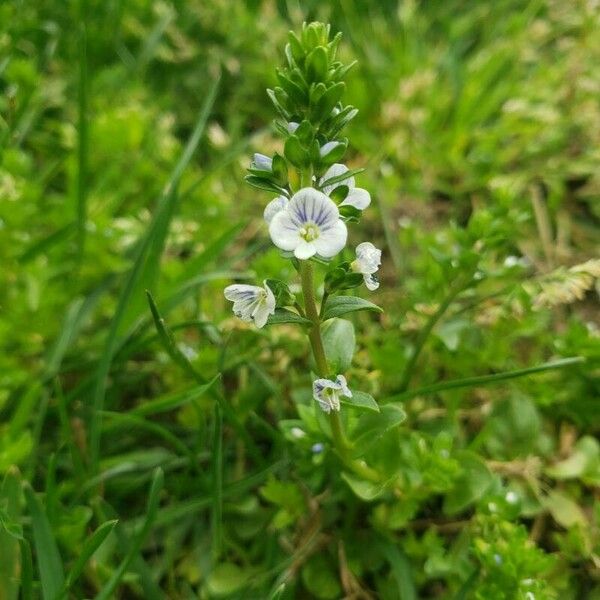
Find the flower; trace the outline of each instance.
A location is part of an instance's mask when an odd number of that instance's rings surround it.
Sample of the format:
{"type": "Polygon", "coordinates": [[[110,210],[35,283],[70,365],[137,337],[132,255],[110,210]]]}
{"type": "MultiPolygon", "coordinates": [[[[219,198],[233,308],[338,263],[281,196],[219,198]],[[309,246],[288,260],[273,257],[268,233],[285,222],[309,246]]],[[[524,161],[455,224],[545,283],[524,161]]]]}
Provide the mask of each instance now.
{"type": "Polygon", "coordinates": [[[375,275],[381,263],[381,250],[377,248],[370,242],[363,242],[356,247],[356,260],[351,263],[351,269],[355,272],[362,274],[366,287],[371,291],[378,289],[379,283],[375,275]]]}
{"type": "Polygon", "coordinates": [[[286,207],[275,214],[271,220],[269,230],[273,243],[278,247],[287,251],[293,251],[297,259],[305,260],[317,254],[325,258],[331,258],[340,252],[346,244],[347,234],[346,226],[339,216],[339,211],[335,203],[323,193],[313,188],[303,188],[293,195],[286,207]]]}
{"type": "Polygon", "coordinates": [[[259,153],[255,153],[253,157],[252,165],[255,169],[268,172],[272,172],[272,158],[265,155],[259,153]]]}
{"type": "Polygon", "coordinates": [[[266,222],[270,224],[275,215],[286,207],[289,201],[285,196],[279,196],[274,199],[265,207],[263,215],[266,222]]]}
{"type": "Polygon", "coordinates": [[[352,397],[352,393],[348,387],[346,379],[343,375],[338,375],[335,381],[323,378],[313,381],[313,396],[324,412],[328,413],[332,410],[340,411],[340,396],[352,397]]]}
{"type": "Polygon", "coordinates": [[[233,311],[236,316],[247,322],[254,320],[255,324],[258,328],[262,328],[266,323],[269,316],[275,312],[276,301],[273,292],[264,281],[264,287],[242,284],[237,284],[231,285],[225,288],[224,293],[226,299],[233,302],[233,311]]]}
{"type": "MultiPolygon", "coordinates": [[[[347,186],[349,191],[345,199],[341,202],[340,206],[352,206],[359,210],[363,210],[369,206],[371,201],[370,195],[368,191],[361,188],[356,187],[354,177],[350,176],[333,184],[327,185],[322,188],[325,194],[330,195],[334,190],[340,186],[347,186]]],[[[321,187],[329,179],[340,176],[349,171],[347,167],[339,163],[335,163],[325,172],[320,181],[321,187]]]]}

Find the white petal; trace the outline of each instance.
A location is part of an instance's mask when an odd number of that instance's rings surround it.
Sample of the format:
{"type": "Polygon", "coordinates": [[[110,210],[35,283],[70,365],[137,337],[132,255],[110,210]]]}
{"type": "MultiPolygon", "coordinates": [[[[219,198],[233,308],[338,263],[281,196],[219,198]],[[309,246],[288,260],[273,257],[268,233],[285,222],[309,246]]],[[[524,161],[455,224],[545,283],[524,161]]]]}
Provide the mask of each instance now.
{"type": "Polygon", "coordinates": [[[255,310],[253,316],[256,327],[261,328],[265,325],[267,321],[269,316],[273,311],[269,310],[268,306],[265,305],[265,303],[261,303],[255,310]]]}
{"type": "Polygon", "coordinates": [[[339,386],[343,394],[347,397],[352,397],[352,393],[350,389],[348,388],[347,383],[346,377],[342,375],[338,375],[336,379],[336,382],[339,386]]]}
{"type": "Polygon", "coordinates": [[[259,287],[245,284],[234,284],[226,287],[224,290],[224,295],[226,299],[234,302],[239,301],[254,301],[258,294],[263,289],[259,287]]]}
{"type": "Polygon", "coordinates": [[[298,223],[294,220],[288,208],[277,213],[273,218],[269,226],[269,233],[274,244],[281,249],[291,251],[295,249],[301,239],[299,235],[299,228],[298,223]]]}
{"type": "Polygon", "coordinates": [[[299,243],[294,250],[294,255],[300,260],[306,260],[313,256],[318,252],[315,246],[315,242],[308,242],[302,239],[301,239],[299,243]]]}
{"type": "Polygon", "coordinates": [[[341,202],[340,206],[344,206],[348,205],[356,208],[359,210],[363,210],[369,206],[371,202],[371,198],[369,192],[361,188],[352,188],[349,192],[345,199],[341,202]]]}
{"type": "Polygon", "coordinates": [[[368,290],[373,291],[377,290],[379,287],[379,282],[376,278],[374,274],[364,274],[363,276],[364,282],[368,290]]]}
{"type": "Polygon", "coordinates": [[[270,224],[273,218],[277,213],[286,208],[289,201],[285,196],[279,196],[274,199],[265,207],[263,215],[266,222],[270,224]]]}
{"type": "Polygon", "coordinates": [[[266,284],[266,280],[262,283],[264,284],[264,288],[267,294],[266,298],[264,301],[266,306],[269,310],[271,315],[274,313],[276,305],[276,300],[274,295],[270,287],[266,284]]]}
{"type": "Polygon", "coordinates": [[[363,242],[356,247],[356,253],[357,259],[353,268],[363,274],[371,274],[376,272],[381,264],[381,254],[383,253],[370,242],[363,242]]]}
{"type": "MultiPolygon", "coordinates": [[[[349,171],[349,169],[344,165],[340,163],[335,163],[325,172],[320,181],[321,185],[329,179],[339,176],[349,171]]],[[[355,186],[355,182],[354,177],[348,177],[348,178],[333,184],[323,187],[323,192],[329,195],[336,188],[341,185],[346,185],[351,191],[355,186]]]]}
{"type": "Polygon", "coordinates": [[[272,158],[265,155],[259,153],[255,153],[253,159],[253,167],[259,170],[270,171],[272,170],[272,158]]]}
{"type": "Polygon", "coordinates": [[[315,245],[317,253],[324,258],[330,258],[336,255],[345,247],[347,238],[347,228],[344,222],[338,219],[334,225],[325,230],[321,230],[321,235],[312,243],[315,245]]]}
{"type": "Polygon", "coordinates": [[[331,141],[324,144],[320,149],[320,157],[324,157],[328,154],[336,147],[340,145],[340,142],[335,141],[331,141]]]}
{"type": "Polygon", "coordinates": [[[334,223],[339,219],[339,211],[336,204],[327,196],[323,193],[311,187],[299,190],[291,199],[287,208],[298,228],[307,223],[314,223],[320,228],[325,227],[334,223]]]}

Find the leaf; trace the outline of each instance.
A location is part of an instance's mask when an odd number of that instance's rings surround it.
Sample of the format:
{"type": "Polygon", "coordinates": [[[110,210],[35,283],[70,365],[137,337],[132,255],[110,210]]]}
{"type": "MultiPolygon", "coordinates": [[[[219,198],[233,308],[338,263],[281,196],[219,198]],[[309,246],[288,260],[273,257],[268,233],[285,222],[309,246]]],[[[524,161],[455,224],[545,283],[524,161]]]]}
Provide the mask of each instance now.
{"type": "Polygon", "coordinates": [[[583,511],[576,501],[562,492],[556,490],[552,490],[549,495],[545,498],[543,503],[557,523],[568,529],[576,525],[581,525],[584,529],[590,525],[583,511]]]}
{"type": "Polygon", "coordinates": [[[153,524],[159,508],[159,496],[163,486],[164,480],[163,470],[157,467],[154,472],[151,484],[146,507],[146,512],[142,527],[135,536],[127,553],[120,564],[113,572],[109,580],[96,597],[96,600],[107,600],[114,597],[114,591],[122,579],[131,563],[139,551],[153,524]]]}
{"type": "Polygon", "coordinates": [[[11,467],[5,476],[0,490],[0,597],[4,600],[17,600],[19,587],[20,553],[19,541],[23,540],[21,527],[19,523],[20,511],[21,482],[19,473],[16,467],[11,467]]]}
{"type": "Polygon", "coordinates": [[[27,485],[24,490],[27,505],[31,519],[36,556],[41,582],[43,598],[47,600],[54,600],[61,591],[64,584],[64,576],[63,565],[51,527],[41,503],[32,488],[27,485]]]}
{"type": "Polygon", "coordinates": [[[97,470],[100,452],[101,422],[110,367],[124,329],[140,311],[139,300],[143,300],[143,290],[154,288],[158,272],[160,257],[165,245],[170,223],[174,215],[178,196],[177,191],[180,180],[192,157],[201,139],[216,96],[219,83],[218,78],[210,86],[195,126],[179,159],[172,171],[163,193],[158,201],[153,218],[146,232],[139,242],[135,261],[126,277],[104,345],[96,371],[93,393],[91,395],[91,420],[89,425],[90,451],[90,461],[93,471],[97,470]]]}
{"type": "Polygon", "coordinates": [[[576,444],[572,454],[566,459],[546,468],[546,474],[553,478],[561,480],[579,478],[586,475],[591,475],[593,479],[598,477],[600,469],[600,445],[596,439],[590,436],[584,436],[576,444]]]}
{"type": "Polygon", "coordinates": [[[67,577],[62,596],[66,595],[66,593],[81,575],[87,563],[112,531],[118,520],[112,520],[104,523],[97,528],[94,532],[86,541],[67,577]]]}
{"type": "Polygon", "coordinates": [[[351,365],[356,343],[353,323],[347,320],[335,318],[324,323],[322,330],[322,338],[328,362],[332,372],[338,373],[342,373],[349,369],[351,365]]]}
{"type": "Polygon", "coordinates": [[[383,312],[381,308],[371,302],[359,297],[351,296],[337,296],[328,299],[322,317],[324,321],[335,317],[339,317],[352,312],[364,311],[383,312]]]}
{"type": "Polygon", "coordinates": [[[355,427],[355,433],[352,441],[354,448],[353,454],[355,457],[363,455],[370,448],[387,432],[401,424],[406,418],[406,414],[400,406],[392,404],[388,404],[381,407],[380,412],[376,413],[370,411],[361,416],[355,427]]]}
{"type": "Polygon", "coordinates": [[[345,472],[341,475],[356,496],[365,501],[370,502],[378,498],[385,493],[387,487],[387,483],[375,483],[358,478],[351,474],[345,472]]]}
{"type": "Polygon", "coordinates": [[[206,586],[211,597],[227,597],[240,590],[246,585],[251,574],[248,569],[244,569],[233,563],[224,562],[216,565],[214,569],[207,578],[206,586]]]}
{"type": "Polygon", "coordinates": [[[360,410],[364,410],[377,412],[381,412],[379,406],[374,398],[370,394],[360,391],[353,391],[351,398],[344,397],[341,399],[341,403],[346,406],[360,410]]]}
{"type": "Polygon", "coordinates": [[[468,451],[457,452],[456,458],[460,461],[463,472],[456,480],[454,488],[446,495],[443,508],[446,514],[452,515],[462,511],[485,495],[493,483],[494,477],[480,457],[475,453],[468,451]]]}
{"type": "Polygon", "coordinates": [[[344,182],[351,177],[355,175],[365,171],[365,168],[358,168],[349,170],[339,175],[331,177],[326,180],[321,182],[319,185],[321,189],[327,186],[329,186],[337,183],[344,182]]]}
{"type": "Polygon", "coordinates": [[[275,313],[269,316],[267,323],[268,325],[285,324],[287,323],[305,325],[312,325],[311,321],[290,310],[282,308],[276,308],[275,313]]]}
{"type": "Polygon", "coordinates": [[[396,582],[399,600],[417,600],[417,594],[414,582],[411,565],[405,553],[396,545],[382,538],[379,545],[382,553],[391,566],[393,576],[396,582]]]}
{"type": "Polygon", "coordinates": [[[216,382],[220,380],[221,375],[218,374],[207,383],[195,386],[183,391],[173,393],[139,405],[130,411],[133,414],[139,416],[147,416],[154,415],[170,411],[185,405],[198,399],[211,390],[216,382]]]}

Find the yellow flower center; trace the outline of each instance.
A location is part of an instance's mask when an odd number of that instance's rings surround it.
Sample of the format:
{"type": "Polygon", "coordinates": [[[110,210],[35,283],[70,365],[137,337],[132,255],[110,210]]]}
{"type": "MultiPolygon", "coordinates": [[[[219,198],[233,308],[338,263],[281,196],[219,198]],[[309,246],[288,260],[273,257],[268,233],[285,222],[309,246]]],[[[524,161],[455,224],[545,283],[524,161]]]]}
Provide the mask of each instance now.
{"type": "Polygon", "coordinates": [[[318,238],[320,233],[319,229],[317,225],[311,223],[306,225],[300,229],[299,234],[305,241],[309,242],[313,241],[318,238]]]}

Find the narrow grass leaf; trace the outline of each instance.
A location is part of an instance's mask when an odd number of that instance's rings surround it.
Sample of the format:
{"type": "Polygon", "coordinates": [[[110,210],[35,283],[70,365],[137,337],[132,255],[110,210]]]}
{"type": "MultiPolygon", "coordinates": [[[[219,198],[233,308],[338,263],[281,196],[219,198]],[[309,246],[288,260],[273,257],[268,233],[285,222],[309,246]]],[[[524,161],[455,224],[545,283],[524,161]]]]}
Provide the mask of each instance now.
{"type": "Polygon", "coordinates": [[[32,488],[27,485],[24,490],[27,506],[31,519],[36,556],[42,586],[42,593],[44,600],[54,600],[61,591],[64,584],[64,573],[63,566],[52,530],[43,507],[32,488]]]}
{"type": "Polygon", "coordinates": [[[157,513],[159,505],[159,496],[163,486],[164,480],[163,470],[158,467],[155,471],[150,488],[144,521],[141,529],[135,536],[127,553],[118,567],[113,573],[110,579],[97,596],[95,600],[107,600],[114,597],[114,592],[121,581],[131,563],[141,548],[146,538],[150,531],[157,513]]]}
{"type": "Polygon", "coordinates": [[[200,141],[217,92],[219,80],[215,80],[209,89],[204,103],[194,129],[180,158],[173,170],[158,204],[153,220],[139,246],[137,256],[120,295],[101,358],[98,365],[92,403],[92,411],[90,423],[90,460],[93,471],[97,469],[100,445],[101,416],[106,390],[107,380],[114,353],[119,341],[119,336],[126,322],[126,313],[131,311],[131,305],[144,288],[151,287],[151,275],[157,272],[157,262],[165,243],[168,226],[173,215],[173,209],[177,196],[177,187],[181,177],[200,141]],[[155,258],[154,263],[148,261],[149,256],[155,258]]]}
{"type": "Polygon", "coordinates": [[[118,521],[116,520],[106,522],[99,526],[89,538],[85,542],[77,558],[75,563],[68,574],[66,580],[61,596],[65,597],[72,586],[80,577],[87,563],[102,544],[111,532],[118,521]]]}
{"type": "Polygon", "coordinates": [[[18,585],[20,558],[20,549],[19,542],[23,539],[20,523],[20,507],[21,485],[20,476],[16,467],[11,467],[6,474],[0,488],[0,600],[16,600],[19,589],[18,585]]]}

